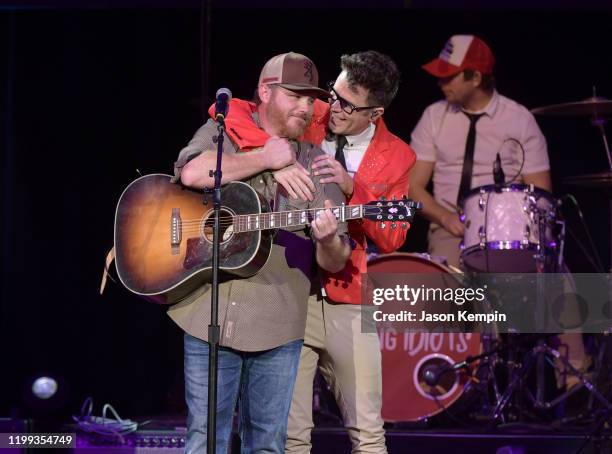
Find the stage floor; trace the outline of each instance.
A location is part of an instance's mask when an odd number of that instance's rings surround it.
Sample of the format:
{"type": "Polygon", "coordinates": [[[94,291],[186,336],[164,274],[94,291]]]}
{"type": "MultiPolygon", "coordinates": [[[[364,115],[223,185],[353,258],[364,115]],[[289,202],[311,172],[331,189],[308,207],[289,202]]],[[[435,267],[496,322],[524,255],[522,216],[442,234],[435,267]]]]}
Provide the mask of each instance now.
{"type": "MultiPolygon", "coordinates": [[[[510,424],[486,431],[484,423],[482,429],[464,429],[444,430],[438,429],[388,428],[385,434],[389,454],[417,453],[440,454],[458,453],[483,454],[587,454],[612,453],[612,434],[609,428],[588,438],[595,426],[552,428],[542,425],[510,424]]],[[[72,452],[79,453],[108,453],[117,454],[140,453],[178,454],[183,452],[185,433],[184,421],[179,418],[155,419],[136,433],[125,437],[125,444],[108,443],[83,435],[79,435],[77,448],[72,452]]],[[[345,429],[336,427],[314,428],[312,436],[312,454],[350,453],[350,442],[345,429]]],[[[240,453],[238,436],[234,432],[232,453],[240,453]]]]}

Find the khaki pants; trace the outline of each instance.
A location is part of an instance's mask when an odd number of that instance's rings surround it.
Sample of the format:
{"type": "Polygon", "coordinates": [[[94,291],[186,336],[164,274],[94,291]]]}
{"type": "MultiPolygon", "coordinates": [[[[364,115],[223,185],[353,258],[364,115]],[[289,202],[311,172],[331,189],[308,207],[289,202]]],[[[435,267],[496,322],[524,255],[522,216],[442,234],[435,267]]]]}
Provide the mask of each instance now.
{"type": "Polygon", "coordinates": [[[311,297],[308,303],[308,312],[306,330],[288,422],[287,453],[309,453],[311,448],[311,431],[314,425],[312,417],[313,381],[317,366],[331,388],[342,414],[343,420],[351,441],[353,453],[386,453],[383,423],[381,416],[382,396],[381,356],[378,336],[375,332],[362,334],[361,323],[361,309],[360,305],[342,304],[333,304],[311,297]]]}
{"type": "MultiPolygon", "coordinates": [[[[457,267],[460,265],[460,243],[462,238],[455,236],[439,225],[432,223],[428,235],[428,251],[431,255],[445,257],[448,264],[457,267]]],[[[582,337],[582,333],[577,332],[575,333],[565,333],[558,336],[561,346],[559,350],[568,360],[572,366],[584,373],[590,364],[590,358],[585,354],[584,343],[582,337]]],[[[569,387],[579,382],[578,378],[571,375],[567,375],[564,364],[559,360],[555,360],[557,381],[558,387],[569,387]]]]}

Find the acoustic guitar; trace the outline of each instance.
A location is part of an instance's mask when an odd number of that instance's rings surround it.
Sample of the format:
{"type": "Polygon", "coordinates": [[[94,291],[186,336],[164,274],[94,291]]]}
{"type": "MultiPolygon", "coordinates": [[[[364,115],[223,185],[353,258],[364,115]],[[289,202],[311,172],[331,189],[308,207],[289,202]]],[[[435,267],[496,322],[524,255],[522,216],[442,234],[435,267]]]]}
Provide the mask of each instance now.
{"type": "MultiPolygon", "coordinates": [[[[212,277],[212,245],[214,214],[211,202],[205,205],[203,201],[203,193],[172,183],[169,175],[151,174],[134,180],[122,193],[116,209],[114,238],[117,270],[120,280],[128,290],[156,303],[165,304],[176,303],[204,284],[210,282],[212,277]]],[[[242,182],[231,182],[221,188],[220,235],[221,239],[219,257],[221,276],[225,280],[253,276],[264,266],[271,252],[274,230],[309,224],[322,209],[312,209],[272,212],[267,201],[250,186],[242,182]]],[[[339,222],[363,218],[380,222],[383,227],[388,223],[391,228],[406,228],[421,204],[404,198],[400,200],[381,200],[362,205],[341,205],[331,209],[339,222]]]]}

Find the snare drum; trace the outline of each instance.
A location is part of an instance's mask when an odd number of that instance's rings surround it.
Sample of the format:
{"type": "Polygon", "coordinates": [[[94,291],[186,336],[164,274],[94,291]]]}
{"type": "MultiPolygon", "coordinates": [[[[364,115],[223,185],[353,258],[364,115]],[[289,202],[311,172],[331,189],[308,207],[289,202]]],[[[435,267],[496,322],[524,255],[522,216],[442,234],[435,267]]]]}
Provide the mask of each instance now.
{"type": "Polygon", "coordinates": [[[553,231],[556,219],[556,204],[552,194],[531,185],[514,184],[500,188],[493,185],[481,186],[470,191],[465,198],[463,207],[465,228],[461,257],[462,262],[466,269],[483,272],[521,272],[528,273],[536,271],[535,254],[540,253],[555,253],[557,244],[553,231]]]}
{"type": "MultiPolygon", "coordinates": [[[[406,332],[382,325],[378,332],[381,343],[382,363],[382,416],[385,421],[419,421],[442,412],[444,408],[452,408],[457,411],[466,400],[471,400],[473,393],[468,393],[470,387],[467,375],[450,373],[442,375],[435,390],[425,382],[425,375],[428,370],[438,370],[463,360],[468,356],[474,356],[482,352],[481,334],[477,333],[452,333],[406,332]]],[[[414,287],[420,287],[419,276],[438,276],[441,287],[458,287],[462,286],[457,274],[443,264],[432,261],[427,254],[396,253],[387,255],[380,255],[368,263],[368,273],[400,273],[407,284],[414,287]]]]}

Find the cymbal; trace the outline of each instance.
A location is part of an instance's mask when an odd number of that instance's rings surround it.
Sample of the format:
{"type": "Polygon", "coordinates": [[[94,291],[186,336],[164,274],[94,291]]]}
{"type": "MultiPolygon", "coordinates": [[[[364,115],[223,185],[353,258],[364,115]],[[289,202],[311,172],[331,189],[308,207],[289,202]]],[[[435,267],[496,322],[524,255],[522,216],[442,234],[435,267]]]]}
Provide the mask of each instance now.
{"type": "Polygon", "coordinates": [[[548,115],[573,115],[577,116],[586,115],[597,116],[603,114],[612,114],[612,100],[599,97],[592,97],[581,101],[545,106],[532,109],[531,112],[535,114],[548,115]]]}
{"type": "Polygon", "coordinates": [[[591,187],[596,187],[603,188],[612,187],[612,172],[608,171],[604,172],[590,174],[586,174],[574,176],[567,177],[562,180],[565,184],[578,186],[591,187]]]}

